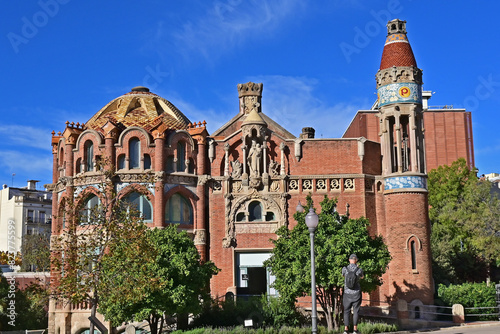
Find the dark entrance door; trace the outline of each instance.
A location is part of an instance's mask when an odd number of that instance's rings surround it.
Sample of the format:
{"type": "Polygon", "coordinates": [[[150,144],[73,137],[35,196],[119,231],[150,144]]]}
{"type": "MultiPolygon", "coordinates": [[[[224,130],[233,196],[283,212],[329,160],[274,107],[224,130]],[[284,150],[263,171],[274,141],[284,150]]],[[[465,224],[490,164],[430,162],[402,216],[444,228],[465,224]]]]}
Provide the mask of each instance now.
{"type": "Polygon", "coordinates": [[[247,267],[248,277],[248,293],[251,295],[258,295],[265,294],[267,289],[267,285],[266,268],[262,267],[247,267]]]}

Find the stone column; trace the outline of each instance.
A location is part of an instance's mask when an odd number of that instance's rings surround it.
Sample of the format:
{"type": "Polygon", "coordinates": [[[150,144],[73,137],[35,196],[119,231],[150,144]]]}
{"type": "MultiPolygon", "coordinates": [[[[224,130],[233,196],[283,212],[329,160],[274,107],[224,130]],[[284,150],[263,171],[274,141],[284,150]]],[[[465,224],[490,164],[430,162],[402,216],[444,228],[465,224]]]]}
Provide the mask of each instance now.
{"type": "Polygon", "coordinates": [[[248,182],[247,163],[247,147],[246,145],[242,145],[243,163],[243,167],[242,182],[244,186],[248,186],[248,182]]]}
{"type": "Polygon", "coordinates": [[[229,147],[230,149],[229,143],[226,142],[224,145],[225,157],[224,174],[225,177],[229,176],[229,147]]]}
{"type": "Polygon", "coordinates": [[[153,219],[153,223],[155,227],[160,227],[164,225],[165,206],[164,199],[164,186],[162,177],[164,173],[165,168],[164,149],[165,141],[165,137],[163,132],[155,132],[154,135],[155,146],[154,167],[156,177],[154,181],[155,183],[155,195],[154,202],[153,219]]]}
{"type": "Polygon", "coordinates": [[[398,172],[401,173],[403,172],[402,159],[401,148],[402,150],[402,138],[401,131],[400,116],[399,114],[395,116],[396,141],[397,145],[397,160],[398,172]]]}
{"type": "Polygon", "coordinates": [[[415,108],[412,108],[412,109],[411,113],[409,117],[410,143],[411,166],[411,171],[414,172],[419,172],[418,168],[417,153],[417,140],[416,131],[415,112],[415,108]]]}
{"type": "Polygon", "coordinates": [[[206,194],[206,184],[207,178],[205,174],[206,172],[207,159],[206,138],[202,137],[196,138],[198,142],[197,165],[197,173],[199,176],[197,188],[197,194],[198,200],[196,206],[196,219],[194,228],[195,230],[195,235],[194,242],[197,249],[203,262],[207,260],[206,239],[206,229],[207,219],[206,215],[208,202],[206,194]]]}
{"type": "Polygon", "coordinates": [[[383,174],[386,175],[390,174],[392,171],[392,144],[390,141],[390,128],[389,119],[386,117],[384,117],[381,124],[382,125],[381,132],[381,148],[383,156],[383,162],[382,160],[383,170],[383,174]]]}
{"type": "Polygon", "coordinates": [[[285,145],[283,141],[280,145],[281,156],[280,163],[281,164],[280,169],[280,175],[285,175],[285,154],[284,156],[285,145]]]}
{"type": "Polygon", "coordinates": [[[265,140],[263,140],[262,149],[262,171],[261,169],[262,181],[263,183],[266,187],[269,186],[269,176],[268,172],[267,155],[267,141],[265,140]]]}
{"type": "Polygon", "coordinates": [[[206,209],[207,203],[205,193],[205,181],[198,181],[197,192],[198,200],[196,204],[196,216],[195,235],[194,242],[197,249],[200,255],[202,261],[206,261],[207,257],[206,250],[206,209]]]}

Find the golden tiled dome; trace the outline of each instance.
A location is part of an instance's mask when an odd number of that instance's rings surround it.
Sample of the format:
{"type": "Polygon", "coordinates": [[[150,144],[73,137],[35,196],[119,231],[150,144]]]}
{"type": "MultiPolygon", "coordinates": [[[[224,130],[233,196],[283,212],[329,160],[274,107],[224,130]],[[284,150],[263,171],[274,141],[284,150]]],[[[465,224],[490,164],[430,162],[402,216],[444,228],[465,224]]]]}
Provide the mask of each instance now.
{"type": "Polygon", "coordinates": [[[148,88],[139,86],[134,88],[129,92],[111,101],[94,115],[86,124],[86,128],[90,128],[96,130],[100,129],[109,121],[121,126],[126,127],[136,126],[148,130],[160,122],[165,124],[167,129],[187,129],[191,122],[186,116],[169,101],[155,94],[150,92],[148,88]]]}

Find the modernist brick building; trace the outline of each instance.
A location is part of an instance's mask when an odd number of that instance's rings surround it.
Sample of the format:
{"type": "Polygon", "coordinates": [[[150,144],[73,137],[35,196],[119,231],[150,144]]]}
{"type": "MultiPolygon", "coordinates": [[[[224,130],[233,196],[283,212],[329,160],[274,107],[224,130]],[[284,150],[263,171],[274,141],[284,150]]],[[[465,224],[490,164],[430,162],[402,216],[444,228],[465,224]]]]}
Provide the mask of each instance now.
{"type": "MultiPolygon", "coordinates": [[[[222,271],[211,280],[211,291],[214,296],[222,296],[229,292],[240,294],[275,293],[271,286],[273,278],[262,263],[269,257],[276,228],[283,225],[294,226],[293,214],[298,203],[311,193],[316,205],[327,195],[338,198],[341,214],[349,203],[351,217],[367,216],[373,233],[384,235],[393,259],[384,278],[384,285],[369,297],[374,301],[393,301],[402,298],[409,302],[427,304],[433,301],[426,177],[426,149],[431,150],[429,140],[424,141],[424,127],[425,115],[422,97],[422,71],[418,68],[406,35],[405,21],[393,20],[388,23],[388,34],[376,80],[379,98],[376,109],[358,114],[343,138],[335,139],[314,138],[314,130],[306,127],[297,138],[265,114],[265,104],[262,100],[263,84],[252,83],[238,84],[239,108],[233,118],[212,134],[208,133],[203,122],[193,123],[168,101],[141,87],[113,100],[83,124],[67,123],[65,131],[53,136],[53,212],[59,212],[67,194],[80,194],[85,206],[91,206],[99,201],[98,183],[102,178],[95,161],[108,157],[117,167],[116,190],[119,196],[137,203],[149,226],[160,227],[173,223],[190,233],[203,259],[212,260],[222,271]],[[363,128],[361,118],[365,114],[375,119],[363,128]],[[149,173],[154,176],[154,184],[144,182],[143,175],[149,173]]],[[[50,333],[74,333],[88,325],[88,313],[71,305],[62,309],[51,303],[49,318],[50,333]]],[[[63,223],[60,219],[53,222],[53,234],[58,234],[63,223]]]]}

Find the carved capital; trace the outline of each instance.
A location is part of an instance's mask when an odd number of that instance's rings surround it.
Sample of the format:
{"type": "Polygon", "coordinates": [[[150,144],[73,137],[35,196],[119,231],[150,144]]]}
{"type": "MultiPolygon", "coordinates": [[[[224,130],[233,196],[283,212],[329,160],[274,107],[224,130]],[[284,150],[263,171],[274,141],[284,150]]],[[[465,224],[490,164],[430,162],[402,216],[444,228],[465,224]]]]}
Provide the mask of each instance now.
{"type": "Polygon", "coordinates": [[[154,182],[163,182],[165,174],[165,172],[163,171],[157,171],[156,173],[155,171],[154,178],[154,182]]]}
{"type": "Polygon", "coordinates": [[[199,229],[195,230],[194,244],[197,245],[205,245],[206,243],[206,231],[203,229],[199,229]]]}
{"type": "Polygon", "coordinates": [[[207,182],[211,180],[211,176],[209,175],[200,175],[199,174],[198,179],[197,185],[205,185],[207,182]]]}

